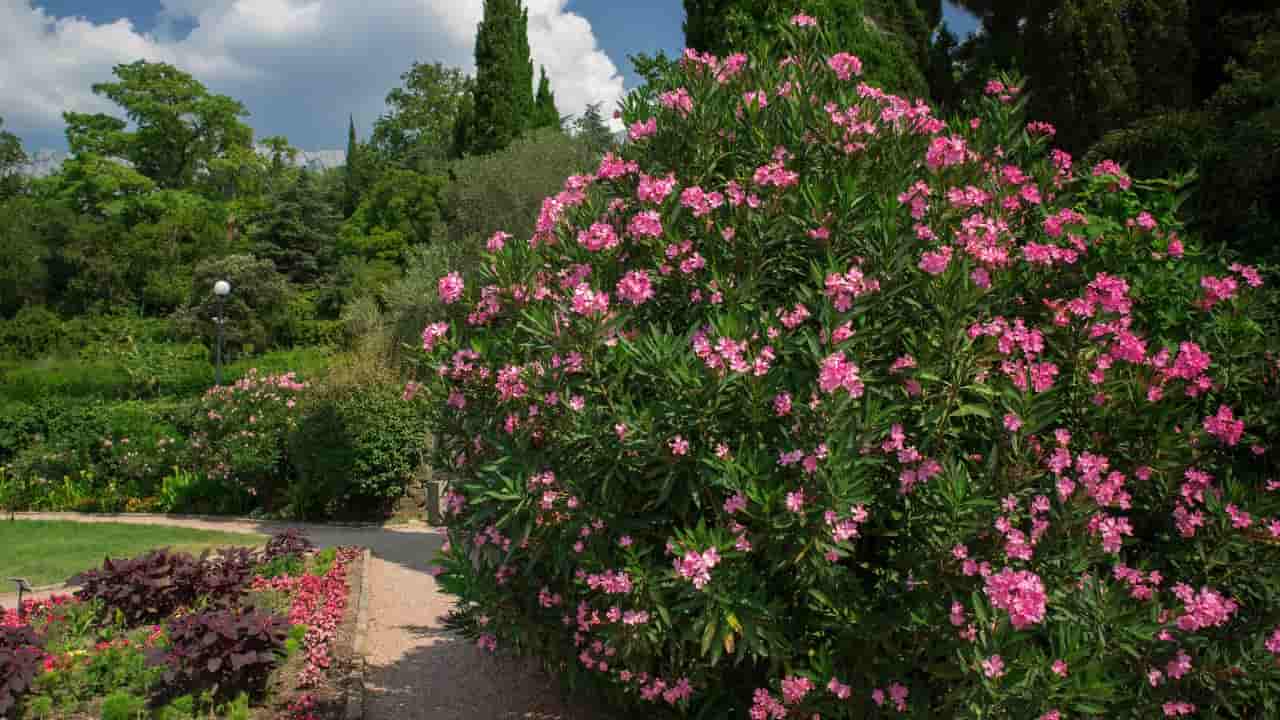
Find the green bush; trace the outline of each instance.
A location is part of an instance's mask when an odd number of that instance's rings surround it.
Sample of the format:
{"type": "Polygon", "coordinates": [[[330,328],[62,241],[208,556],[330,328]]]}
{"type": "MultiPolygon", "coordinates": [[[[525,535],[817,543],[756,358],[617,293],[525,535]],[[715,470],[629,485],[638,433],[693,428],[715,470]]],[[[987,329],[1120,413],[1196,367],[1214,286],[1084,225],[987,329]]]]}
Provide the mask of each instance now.
{"type": "Polygon", "coordinates": [[[124,691],[116,691],[106,697],[102,705],[101,720],[142,720],[146,711],[146,700],[124,691]]]}
{"type": "Polygon", "coordinates": [[[593,164],[598,158],[585,144],[557,130],[541,130],[522,136],[501,152],[459,160],[451,168],[454,180],[445,191],[444,202],[449,244],[475,243],[478,237],[481,243],[496,231],[510,232],[520,241],[528,240],[534,230],[534,223],[543,199],[557,191],[566,177],[593,164]]]}
{"type": "Polygon", "coordinates": [[[423,457],[427,435],[425,413],[420,405],[403,402],[401,388],[385,379],[352,385],[321,385],[308,397],[296,429],[291,434],[289,455],[293,470],[289,491],[290,502],[295,514],[302,517],[380,517],[403,495],[423,457]]]}
{"type": "Polygon", "coordinates": [[[21,358],[40,357],[55,350],[64,333],[63,323],[57,315],[44,306],[28,305],[21,308],[13,318],[0,320],[0,355],[21,358]]]}

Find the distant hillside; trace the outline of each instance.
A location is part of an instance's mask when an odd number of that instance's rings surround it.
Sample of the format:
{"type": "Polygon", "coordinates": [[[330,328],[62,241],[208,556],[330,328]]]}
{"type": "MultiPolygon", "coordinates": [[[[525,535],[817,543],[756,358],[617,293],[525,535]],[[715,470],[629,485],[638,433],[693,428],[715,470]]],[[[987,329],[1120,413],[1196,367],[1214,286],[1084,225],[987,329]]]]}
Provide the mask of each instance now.
{"type": "MultiPolygon", "coordinates": [[[[30,177],[42,178],[56,173],[67,159],[71,157],[71,152],[65,151],[38,150],[30,154],[30,162],[23,166],[22,173],[30,177]]],[[[310,170],[319,171],[339,167],[345,164],[345,150],[339,149],[300,151],[295,164],[310,170]]]]}

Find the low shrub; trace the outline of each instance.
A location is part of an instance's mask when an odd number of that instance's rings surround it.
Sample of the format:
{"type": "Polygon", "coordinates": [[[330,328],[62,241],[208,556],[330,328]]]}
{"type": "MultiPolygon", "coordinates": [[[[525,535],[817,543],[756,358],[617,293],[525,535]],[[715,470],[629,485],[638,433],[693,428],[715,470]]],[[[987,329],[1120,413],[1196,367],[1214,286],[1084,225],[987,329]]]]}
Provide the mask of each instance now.
{"type": "Polygon", "coordinates": [[[85,602],[101,602],[108,612],[121,614],[130,627],[163,619],[179,608],[191,607],[201,599],[214,606],[233,606],[247,589],[260,560],[254,552],[246,548],[231,547],[206,552],[197,558],[185,553],[176,553],[161,549],[130,559],[105,559],[101,568],[81,574],[76,580],[81,586],[75,596],[85,602]]]}
{"type": "Polygon", "coordinates": [[[296,406],[307,384],[299,381],[293,373],[265,375],[253,370],[233,384],[209,389],[202,398],[191,418],[192,431],[188,446],[191,465],[209,477],[232,482],[254,497],[255,504],[269,509],[284,495],[287,484],[287,440],[297,421],[296,406]]]}
{"type": "Polygon", "coordinates": [[[85,572],[76,579],[80,586],[75,597],[84,602],[101,602],[108,612],[121,614],[130,626],[162,619],[179,607],[191,605],[195,599],[195,579],[198,573],[195,559],[186,553],[173,553],[166,550],[156,550],[131,559],[105,559],[101,568],[85,572]]]}
{"type": "Polygon", "coordinates": [[[282,532],[274,534],[270,537],[263,550],[263,559],[268,562],[287,557],[300,558],[315,549],[314,543],[306,536],[304,532],[296,528],[290,528],[282,532]]]}
{"type": "Polygon", "coordinates": [[[426,414],[420,405],[402,402],[403,388],[383,377],[370,384],[321,385],[308,398],[296,428],[291,434],[289,456],[293,471],[289,491],[290,503],[295,515],[302,517],[381,517],[403,495],[423,457],[427,438],[426,414]]]}
{"type": "Polygon", "coordinates": [[[967,118],[937,119],[929,108],[860,83],[861,63],[802,17],[773,51],[720,59],[693,52],[622,109],[633,142],[544,202],[533,237],[495,236],[477,272],[439,277],[440,312],[422,333],[424,398],[439,438],[432,462],[451,477],[440,582],[460,599],[458,620],[480,647],[537,656],[558,676],[650,717],[757,718],[864,717],[888,713],[920,718],[1269,717],[1280,711],[1280,464],[1280,332],[1270,270],[1205,256],[1179,222],[1175,182],[1133,180],[1112,162],[1085,169],[1048,145],[1054,128],[1024,121],[1018,80],[998,78],[967,118]]]}
{"type": "Polygon", "coordinates": [[[10,713],[24,693],[29,689],[43,662],[43,640],[28,626],[0,626],[0,718],[10,713]]]}
{"type": "Polygon", "coordinates": [[[231,609],[206,611],[175,618],[166,623],[167,647],[153,649],[150,661],[165,668],[164,681],[174,692],[196,691],[213,689],[218,697],[231,698],[242,692],[255,696],[261,693],[271,670],[284,650],[289,626],[285,619],[279,616],[253,611],[231,609]]]}
{"type": "Polygon", "coordinates": [[[145,699],[124,691],[116,691],[106,696],[103,701],[101,712],[101,720],[138,720],[143,717],[147,707],[147,703],[145,699]]]}

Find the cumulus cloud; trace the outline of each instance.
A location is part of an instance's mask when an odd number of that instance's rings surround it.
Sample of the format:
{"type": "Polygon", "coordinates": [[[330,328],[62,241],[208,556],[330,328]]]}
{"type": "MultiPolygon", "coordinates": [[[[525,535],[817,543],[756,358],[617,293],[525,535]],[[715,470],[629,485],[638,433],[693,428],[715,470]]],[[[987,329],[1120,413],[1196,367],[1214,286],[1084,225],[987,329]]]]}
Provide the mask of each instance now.
{"type": "MultiPolygon", "coordinates": [[[[242,100],[253,115],[249,119],[259,136],[283,134],[303,148],[340,147],[345,141],[346,116],[353,113],[365,131],[383,110],[383,98],[413,61],[440,62],[474,72],[473,35],[482,15],[482,0],[164,0],[155,32],[141,32],[125,18],[108,24],[51,16],[28,0],[0,0],[0,112],[8,128],[26,137],[53,138],[62,133],[61,111],[95,112],[112,110],[110,104],[92,94],[92,83],[110,81],[112,65],[145,59],[169,62],[189,72],[214,91],[242,100]],[[179,38],[171,29],[189,26],[190,32],[179,38]]],[[[528,0],[530,45],[535,65],[545,65],[562,114],[579,113],[590,103],[601,102],[607,116],[623,94],[623,78],[597,42],[589,21],[567,9],[567,0],[528,0]]]]}

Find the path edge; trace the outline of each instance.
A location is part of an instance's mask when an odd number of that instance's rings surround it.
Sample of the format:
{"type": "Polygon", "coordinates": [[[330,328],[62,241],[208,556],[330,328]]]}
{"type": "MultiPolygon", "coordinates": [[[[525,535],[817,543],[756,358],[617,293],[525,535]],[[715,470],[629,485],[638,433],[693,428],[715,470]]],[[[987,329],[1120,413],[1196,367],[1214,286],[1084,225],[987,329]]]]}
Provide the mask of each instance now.
{"type": "Polygon", "coordinates": [[[372,555],[370,549],[365,548],[362,555],[362,566],[361,583],[358,596],[355,633],[353,643],[353,652],[355,656],[354,667],[348,685],[348,691],[345,715],[345,720],[364,720],[367,689],[366,681],[368,628],[369,618],[369,599],[371,592],[372,555]]]}

